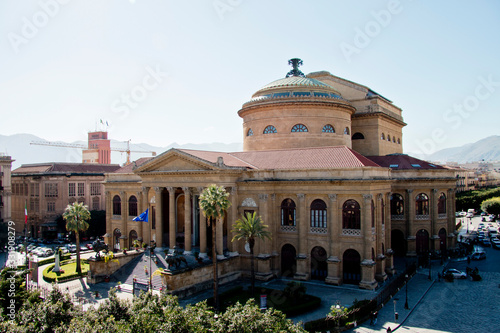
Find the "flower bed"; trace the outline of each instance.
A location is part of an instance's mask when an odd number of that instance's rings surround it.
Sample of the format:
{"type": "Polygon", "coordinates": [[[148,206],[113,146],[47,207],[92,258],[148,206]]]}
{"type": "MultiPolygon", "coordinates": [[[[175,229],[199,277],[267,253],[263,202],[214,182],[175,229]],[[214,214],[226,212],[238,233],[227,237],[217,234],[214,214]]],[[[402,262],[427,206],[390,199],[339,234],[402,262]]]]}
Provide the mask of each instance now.
{"type": "Polygon", "coordinates": [[[62,272],[57,273],[52,271],[56,264],[52,264],[45,268],[43,272],[43,277],[46,282],[61,282],[71,280],[83,276],[87,275],[89,269],[89,265],[86,260],[81,259],[81,264],[82,272],[78,274],[76,271],[76,259],[71,259],[60,262],[60,267],[62,272]]]}

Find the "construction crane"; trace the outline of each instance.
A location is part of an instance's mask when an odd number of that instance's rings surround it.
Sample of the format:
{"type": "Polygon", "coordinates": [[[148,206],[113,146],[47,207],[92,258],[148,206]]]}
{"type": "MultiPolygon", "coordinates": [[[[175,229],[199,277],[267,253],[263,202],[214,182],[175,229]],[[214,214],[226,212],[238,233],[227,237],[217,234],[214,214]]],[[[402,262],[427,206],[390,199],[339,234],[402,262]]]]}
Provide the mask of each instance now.
{"type": "MultiPolygon", "coordinates": [[[[57,147],[75,148],[80,149],[96,149],[91,147],[80,144],[72,144],[56,142],[44,141],[31,141],[29,145],[41,145],[57,147]]],[[[151,156],[156,156],[156,152],[152,151],[146,151],[130,150],[130,140],[127,141],[127,148],[122,148],[110,147],[109,149],[110,151],[125,152],[127,156],[126,164],[124,165],[128,165],[131,163],[130,154],[131,152],[138,153],[145,153],[153,155],[151,156]]]]}

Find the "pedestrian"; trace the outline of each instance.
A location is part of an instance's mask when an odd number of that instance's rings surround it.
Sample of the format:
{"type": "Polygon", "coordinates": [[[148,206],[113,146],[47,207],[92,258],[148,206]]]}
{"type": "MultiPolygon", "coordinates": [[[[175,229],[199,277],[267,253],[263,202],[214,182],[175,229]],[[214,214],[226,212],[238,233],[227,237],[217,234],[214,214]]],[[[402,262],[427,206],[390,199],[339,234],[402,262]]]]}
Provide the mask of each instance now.
{"type": "Polygon", "coordinates": [[[391,333],[392,331],[390,327],[388,327],[386,331],[387,333],[391,333]]]}
{"type": "Polygon", "coordinates": [[[370,325],[374,325],[374,312],[371,312],[370,315],[370,325]]]}
{"type": "Polygon", "coordinates": [[[378,324],[377,323],[378,312],[376,311],[374,314],[374,325],[378,324]]]}

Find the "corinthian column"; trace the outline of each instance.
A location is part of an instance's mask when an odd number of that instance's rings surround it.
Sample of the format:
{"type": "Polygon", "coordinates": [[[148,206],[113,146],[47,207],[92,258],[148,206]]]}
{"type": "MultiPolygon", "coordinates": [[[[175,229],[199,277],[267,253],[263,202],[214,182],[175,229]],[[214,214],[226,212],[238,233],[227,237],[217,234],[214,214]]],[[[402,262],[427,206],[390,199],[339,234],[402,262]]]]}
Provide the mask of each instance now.
{"type": "Polygon", "coordinates": [[[162,247],[163,245],[163,221],[162,200],[162,187],[155,187],[154,190],[155,190],[156,206],[156,233],[155,231],[156,241],[157,247],[162,247]]]}
{"type": "Polygon", "coordinates": [[[176,228],[175,207],[175,191],[173,187],[167,187],[167,189],[169,193],[169,253],[173,253],[174,252],[174,248],[176,245],[176,228]]]}
{"type": "Polygon", "coordinates": [[[192,239],[191,214],[191,192],[189,188],[190,187],[183,187],[183,189],[185,197],[184,203],[185,209],[185,219],[184,223],[185,227],[185,251],[186,255],[191,253],[192,239]]]}

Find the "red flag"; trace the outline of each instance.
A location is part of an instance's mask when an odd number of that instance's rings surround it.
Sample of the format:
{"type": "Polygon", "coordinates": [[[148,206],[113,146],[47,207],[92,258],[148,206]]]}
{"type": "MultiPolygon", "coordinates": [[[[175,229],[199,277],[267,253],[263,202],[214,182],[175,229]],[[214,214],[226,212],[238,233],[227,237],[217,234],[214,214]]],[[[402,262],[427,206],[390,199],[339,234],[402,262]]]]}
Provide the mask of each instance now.
{"type": "Polygon", "coordinates": [[[27,205],[25,202],[25,224],[27,224],[28,218],[27,205]]]}

